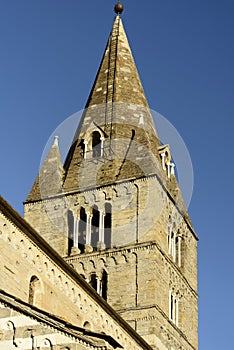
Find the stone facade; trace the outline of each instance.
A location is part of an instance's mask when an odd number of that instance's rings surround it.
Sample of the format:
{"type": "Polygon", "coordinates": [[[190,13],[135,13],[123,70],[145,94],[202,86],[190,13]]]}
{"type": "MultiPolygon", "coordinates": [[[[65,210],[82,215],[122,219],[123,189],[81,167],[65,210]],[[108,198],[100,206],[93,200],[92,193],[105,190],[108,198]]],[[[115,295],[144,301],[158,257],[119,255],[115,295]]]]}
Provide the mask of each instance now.
{"type": "MultiPolygon", "coordinates": [[[[46,325],[50,326],[50,316],[52,320],[54,316],[64,322],[67,330],[71,330],[75,327],[84,328],[88,323],[90,331],[96,334],[97,339],[103,334],[109,335],[111,343],[119,344],[117,348],[142,349],[151,349],[128,325],[95,291],[95,290],[86,283],[82,277],[55,252],[27,222],[23,219],[0,197],[0,247],[1,251],[0,278],[0,290],[4,290],[4,294],[13,299],[19,299],[22,304],[29,306],[32,304],[37,311],[41,310],[47,313],[46,325]]],[[[25,314],[19,307],[20,314],[25,314]]],[[[6,303],[7,307],[11,305],[6,303]]],[[[23,346],[22,349],[26,350],[23,346]]]]}

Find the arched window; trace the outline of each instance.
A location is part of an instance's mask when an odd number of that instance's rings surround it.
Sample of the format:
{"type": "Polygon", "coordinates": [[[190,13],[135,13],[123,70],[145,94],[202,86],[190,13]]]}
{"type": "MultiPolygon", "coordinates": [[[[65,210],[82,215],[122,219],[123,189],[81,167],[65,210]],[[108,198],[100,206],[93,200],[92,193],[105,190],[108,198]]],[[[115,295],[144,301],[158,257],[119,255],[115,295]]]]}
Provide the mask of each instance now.
{"type": "Polygon", "coordinates": [[[84,246],[86,243],[86,230],[87,216],[84,208],[82,206],[80,209],[79,232],[79,246],[78,246],[82,253],[83,251],[84,253],[84,246]]]}
{"type": "Polygon", "coordinates": [[[41,302],[42,292],[41,287],[41,283],[37,276],[35,276],[35,275],[31,277],[29,285],[29,296],[28,300],[29,304],[34,305],[35,305],[39,306],[41,302]]]}
{"type": "Polygon", "coordinates": [[[98,208],[96,205],[93,207],[92,216],[92,221],[91,238],[91,245],[95,251],[96,249],[97,251],[97,247],[99,239],[99,213],[98,208]]]}
{"type": "Polygon", "coordinates": [[[71,250],[73,246],[73,240],[74,224],[74,217],[72,211],[68,210],[68,254],[72,253],[71,252],[71,250]]]}
{"type": "Polygon", "coordinates": [[[179,232],[176,232],[176,228],[172,229],[172,227],[169,227],[168,234],[168,252],[171,256],[174,262],[177,263],[178,266],[181,267],[181,237],[179,234],[179,232]]]}
{"type": "Polygon", "coordinates": [[[176,324],[178,327],[179,313],[179,301],[178,296],[171,291],[169,293],[169,316],[170,320],[176,324]]]}
{"type": "Polygon", "coordinates": [[[104,227],[104,241],[106,248],[110,248],[111,247],[111,243],[112,225],[112,206],[110,203],[106,203],[105,206],[105,212],[104,227]]]}
{"type": "Polygon", "coordinates": [[[96,273],[91,273],[90,284],[97,292],[97,278],[96,273]]]}
{"type": "Polygon", "coordinates": [[[99,132],[98,131],[94,131],[92,134],[92,153],[94,158],[97,157],[101,157],[101,136],[99,132]]]}
{"type": "Polygon", "coordinates": [[[53,345],[50,339],[46,338],[45,338],[42,343],[40,349],[45,350],[53,350],[53,345]]]}
{"type": "Polygon", "coordinates": [[[107,299],[107,290],[108,276],[106,271],[104,270],[103,269],[101,284],[101,289],[100,294],[106,301],[107,299]]]}

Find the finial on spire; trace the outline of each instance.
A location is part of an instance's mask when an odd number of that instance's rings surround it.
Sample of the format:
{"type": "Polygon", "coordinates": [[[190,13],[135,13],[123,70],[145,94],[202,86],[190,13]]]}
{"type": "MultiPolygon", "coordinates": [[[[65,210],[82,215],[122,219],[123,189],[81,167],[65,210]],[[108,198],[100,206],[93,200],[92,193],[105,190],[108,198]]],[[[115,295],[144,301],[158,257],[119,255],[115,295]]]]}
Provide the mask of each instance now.
{"type": "Polygon", "coordinates": [[[59,137],[58,136],[54,136],[54,141],[53,146],[58,146],[58,141],[59,137]]]}
{"type": "Polygon", "coordinates": [[[123,12],[124,8],[124,7],[120,2],[119,0],[118,3],[115,5],[114,10],[117,15],[119,15],[123,12]]]}

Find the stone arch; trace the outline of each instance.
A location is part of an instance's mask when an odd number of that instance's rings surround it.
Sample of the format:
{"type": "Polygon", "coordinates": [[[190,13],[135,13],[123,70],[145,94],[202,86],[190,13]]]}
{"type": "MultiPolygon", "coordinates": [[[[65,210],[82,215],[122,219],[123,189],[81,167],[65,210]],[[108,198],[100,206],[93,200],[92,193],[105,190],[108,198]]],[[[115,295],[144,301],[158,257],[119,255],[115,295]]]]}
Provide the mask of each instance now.
{"type": "Polygon", "coordinates": [[[41,348],[42,350],[46,350],[50,349],[48,350],[53,350],[53,345],[52,341],[48,338],[46,338],[42,341],[40,349],[41,348]]]}
{"type": "Polygon", "coordinates": [[[95,193],[91,193],[93,194],[91,195],[93,203],[96,203],[98,200],[98,198],[96,194],[95,193]]]}
{"type": "Polygon", "coordinates": [[[139,255],[135,252],[131,252],[131,255],[130,253],[129,258],[130,260],[135,262],[136,260],[137,262],[138,256],[139,255]]]}
{"type": "Polygon", "coordinates": [[[100,258],[97,264],[97,268],[100,270],[104,268],[106,265],[106,263],[105,258],[100,258]]]}
{"type": "Polygon", "coordinates": [[[112,196],[112,193],[110,188],[108,189],[109,188],[105,189],[106,190],[102,192],[104,196],[105,200],[111,200],[112,196]]]}
{"type": "Polygon", "coordinates": [[[83,262],[79,262],[77,268],[78,273],[86,271],[85,270],[84,263],[83,262]]]}
{"type": "Polygon", "coordinates": [[[113,195],[114,193],[115,197],[119,197],[119,194],[117,190],[115,189],[117,188],[113,188],[113,195]]]}
{"type": "Polygon", "coordinates": [[[116,266],[117,265],[117,261],[115,257],[113,256],[111,256],[107,258],[107,262],[108,266],[112,267],[110,266],[116,266]]]}
{"type": "Polygon", "coordinates": [[[48,272],[49,268],[48,263],[46,262],[44,262],[44,266],[45,272],[48,272]]]}
{"type": "Polygon", "coordinates": [[[129,190],[128,186],[123,186],[124,192],[125,190],[125,195],[127,195],[131,194],[130,190],[129,190]]]}
{"type": "Polygon", "coordinates": [[[124,254],[122,254],[121,257],[124,262],[128,262],[128,259],[126,255],[124,254]]]}
{"type": "Polygon", "coordinates": [[[35,275],[33,275],[30,280],[29,285],[28,303],[32,305],[41,306],[42,300],[43,291],[42,290],[42,284],[38,277],[35,275]]]}
{"type": "Polygon", "coordinates": [[[89,270],[91,271],[96,270],[96,266],[94,260],[89,260],[88,267],[89,265],[89,270]]]}
{"type": "Polygon", "coordinates": [[[16,342],[16,328],[14,322],[13,323],[10,319],[7,323],[7,327],[11,332],[12,330],[13,335],[12,333],[12,344],[15,346],[13,347],[18,347],[18,344],[16,342]]]}
{"type": "Polygon", "coordinates": [[[86,321],[83,323],[83,328],[86,330],[90,331],[91,330],[91,326],[90,322],[86,321]]]}

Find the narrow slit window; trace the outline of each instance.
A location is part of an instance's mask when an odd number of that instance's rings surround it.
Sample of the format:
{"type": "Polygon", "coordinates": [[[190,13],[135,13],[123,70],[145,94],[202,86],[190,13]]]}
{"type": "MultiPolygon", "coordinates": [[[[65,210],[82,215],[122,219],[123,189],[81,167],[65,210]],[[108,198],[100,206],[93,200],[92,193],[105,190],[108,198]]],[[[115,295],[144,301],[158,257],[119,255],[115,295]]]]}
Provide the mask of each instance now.
{"type": "Polygon", "coordinates": [[[94,131],[92,134],[92,153],[94,158],[99,157],[101,157],[102,150],[100,149],[102,148],[101,145],[101,136],[99,132],[98,131],[94,131]]]}

